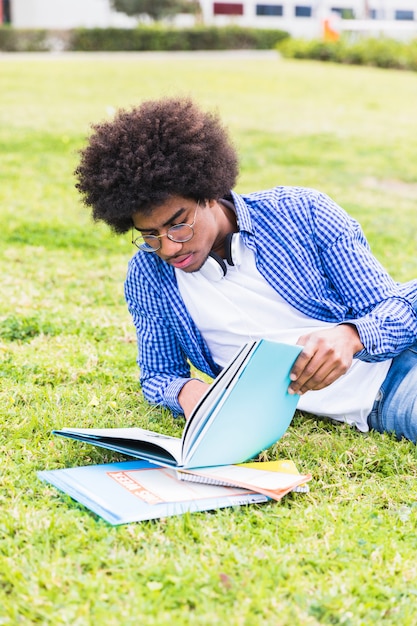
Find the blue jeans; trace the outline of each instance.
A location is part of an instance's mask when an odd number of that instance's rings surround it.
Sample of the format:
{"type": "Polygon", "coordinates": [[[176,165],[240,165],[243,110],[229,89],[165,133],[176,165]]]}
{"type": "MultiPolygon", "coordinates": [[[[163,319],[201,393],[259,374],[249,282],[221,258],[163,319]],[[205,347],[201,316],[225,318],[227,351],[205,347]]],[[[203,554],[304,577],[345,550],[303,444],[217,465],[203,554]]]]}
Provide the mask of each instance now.
{"type": "MultiPolygon", "coordinates": [[[[371,412],[368,417],[368,424],[370,428],[382,433],[387,432],[394,433],[398,439],[403,437],[415,443],[417,442],[417,341],[414,344],[394,358],[391,366],[379,392],[371,412]]],[[[416,301],[413,308],[417,308],[416,301]]]]}

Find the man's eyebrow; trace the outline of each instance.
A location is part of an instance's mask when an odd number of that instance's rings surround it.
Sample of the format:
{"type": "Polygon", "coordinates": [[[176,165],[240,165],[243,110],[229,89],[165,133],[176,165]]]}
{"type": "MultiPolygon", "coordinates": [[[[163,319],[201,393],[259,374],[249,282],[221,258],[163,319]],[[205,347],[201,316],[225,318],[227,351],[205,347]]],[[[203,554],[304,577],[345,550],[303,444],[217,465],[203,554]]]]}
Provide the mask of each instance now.
{"type": "MultiPolygon", "coordinates": [[[[161,225],[164,227],[166,227],[170,225],[174,221],[178,219],[183,213],[187,211],[187,209],[185,208],[180,208],[176,213],[171,216],[166,222],[161,225]]],[[[142,232],[151,232],[158,229],[154,228],[146,228],[136,227],[135,225],[135,229],[142,232]]]]}

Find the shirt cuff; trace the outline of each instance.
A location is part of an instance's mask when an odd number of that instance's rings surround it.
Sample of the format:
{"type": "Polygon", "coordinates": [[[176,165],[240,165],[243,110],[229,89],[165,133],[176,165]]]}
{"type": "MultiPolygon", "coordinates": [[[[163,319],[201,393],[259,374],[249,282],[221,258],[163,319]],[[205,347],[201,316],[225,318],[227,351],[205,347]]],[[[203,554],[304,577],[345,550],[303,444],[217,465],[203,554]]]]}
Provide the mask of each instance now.
{"type": "Polygon", "coordinates": [[[178,401],[178,396],[181,390],[185,384],[189,382],[193,378],[177,378],[170,382],[167,386],[164,391],[164,398],[166,406],[172,411],[174,418],[184,414],[181,406],[178,401]]]}

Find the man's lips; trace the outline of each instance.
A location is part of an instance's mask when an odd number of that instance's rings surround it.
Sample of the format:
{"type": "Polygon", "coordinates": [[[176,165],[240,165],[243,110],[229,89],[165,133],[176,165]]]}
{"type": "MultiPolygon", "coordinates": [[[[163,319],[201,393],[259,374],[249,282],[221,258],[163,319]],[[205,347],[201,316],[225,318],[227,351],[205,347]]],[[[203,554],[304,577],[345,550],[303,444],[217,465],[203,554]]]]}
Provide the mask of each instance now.
{"type": "Polygon", "coordinates": [[[169,264],[179,269],[183,269],[187,267],[192,264],[194,256],[191,252],[190,254],[185,255],[181,255],[177,257],[175,257],[169,260],[169,264]]]}

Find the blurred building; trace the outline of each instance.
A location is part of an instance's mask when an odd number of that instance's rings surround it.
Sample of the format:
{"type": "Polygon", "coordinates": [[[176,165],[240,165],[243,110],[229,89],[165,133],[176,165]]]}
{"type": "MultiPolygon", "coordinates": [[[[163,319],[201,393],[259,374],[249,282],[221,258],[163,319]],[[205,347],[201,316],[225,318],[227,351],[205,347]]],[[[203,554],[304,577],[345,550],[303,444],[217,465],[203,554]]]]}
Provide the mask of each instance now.
{"type": "Polygon", "coordinates": [[[395,37],[417,37],[417,0],[236,0],[225,2],[219,2],[211,0],[200,0],[205,24],[223,25],[232,22],[240,25],[282,29],[297,37],[318,37],[323,31],[324,22],[331,22],[332,27],[338,31],[355,31],[375,35],[384,34],[395,37]]]}
{"type": "MultiPolygon", "coordinates": [[[[226,2],[207,0],[200,0],[202,19],[205,24],[219,26],[231,24],[254,27],[282,29],[297,37],[317,37],[322,33],[324,23],[331,24],[331,28],[337,32],[362,32],[372,35],[385,35],[400,38],[417,37],[417,0],[233,0],[226,2]]],[[[9,23],[18,28],[70,29],[77,27],[134,27],[139,21],[112,10],[109,0],[0,0],[0,22],[9,23]]],[[[182,23],[180,15],[176,23],[182,23]]]]}
{"type": "Polygon", "coordinates": [[[111,9],[110,0],[0,0],[2,6],[3,22],[12,24],[16,28],[70,29],[77,27],[130,27],[136,25],[137,21],[122,13],[117,13],[111,9]]]}

